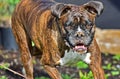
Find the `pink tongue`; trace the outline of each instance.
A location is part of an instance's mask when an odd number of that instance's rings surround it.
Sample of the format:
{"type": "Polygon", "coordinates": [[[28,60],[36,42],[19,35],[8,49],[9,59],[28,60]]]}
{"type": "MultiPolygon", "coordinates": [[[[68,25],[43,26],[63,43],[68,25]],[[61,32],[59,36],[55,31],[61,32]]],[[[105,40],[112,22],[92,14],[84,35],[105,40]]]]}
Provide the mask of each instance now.
{"type": "Polygon", "coordinates": [[[77,50],[86,50],[88,48],[83,45],[80,46],[76,46],[72,49],[77,50]]]}

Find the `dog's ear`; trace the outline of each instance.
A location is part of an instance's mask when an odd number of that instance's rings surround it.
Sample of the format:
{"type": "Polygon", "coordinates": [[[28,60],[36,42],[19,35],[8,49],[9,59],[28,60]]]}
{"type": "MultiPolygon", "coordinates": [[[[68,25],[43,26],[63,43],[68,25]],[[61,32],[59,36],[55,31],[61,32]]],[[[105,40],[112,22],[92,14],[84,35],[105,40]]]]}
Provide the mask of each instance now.
{"type": "Polygon", "coordinates": [[[54,5],[51,7],[52,16],[53,15],[58,18],[59,18],[63,15],[67,13],[71,10],[70,6],[65,4],[59,3],[54,5]]]}
{"type": "Polygon", "coordinates": [[[98,1],[91,1],[89,2],[85,4],[84,3],[84,8],[89,12],[93,14],[97,14],[97,16],[101,15],[101,14],[103,11],[104,7],[102,2],[98,1]]]}

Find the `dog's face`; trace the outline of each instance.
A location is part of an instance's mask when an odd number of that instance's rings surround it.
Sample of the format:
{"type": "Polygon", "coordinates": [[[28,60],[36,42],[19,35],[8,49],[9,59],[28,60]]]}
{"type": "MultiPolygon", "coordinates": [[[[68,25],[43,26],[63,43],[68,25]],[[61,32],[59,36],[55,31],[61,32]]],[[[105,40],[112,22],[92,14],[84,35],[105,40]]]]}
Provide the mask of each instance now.
{"type": "Polygon", "coordinates": [[[87,50],[88,47],[91,43],[94,37],[95,29],[95,20],[96,16],[100,15],[102,13],[103,9],[103,4],[101,2],[95,1],[91,1],[85,4],[80,6],[72,5],[59,4],[55,5],[52,9],[53,9],[52,11],[53,15],[57,17],[59,19],[59,23],[58,23],[60,27],[61,31],[64,36],[64,40],[65,39],[67,45],[74,50],[80,52],[80,53],[84,53],[88,51],[87,50]]]}

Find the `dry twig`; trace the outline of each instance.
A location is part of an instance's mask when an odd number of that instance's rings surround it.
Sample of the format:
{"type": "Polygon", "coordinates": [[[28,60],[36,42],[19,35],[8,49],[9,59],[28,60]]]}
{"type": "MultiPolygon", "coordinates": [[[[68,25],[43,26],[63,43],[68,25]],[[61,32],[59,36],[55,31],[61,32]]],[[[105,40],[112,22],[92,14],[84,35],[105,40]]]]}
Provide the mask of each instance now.
{"type": "Polygon", "coordinates": [[[9,71],[22,77],[25,78],[25,76],[9,68],[4,66],[3,63],[0,63],[0,67],[1,66],[5,69],[9,71]]]}

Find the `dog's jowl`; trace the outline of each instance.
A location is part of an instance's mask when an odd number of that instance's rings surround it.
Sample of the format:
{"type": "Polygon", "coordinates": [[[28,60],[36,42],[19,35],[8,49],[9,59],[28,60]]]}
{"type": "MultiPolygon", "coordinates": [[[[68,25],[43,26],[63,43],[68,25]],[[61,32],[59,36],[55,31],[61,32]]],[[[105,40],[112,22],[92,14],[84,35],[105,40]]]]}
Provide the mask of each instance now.
{"type": "Polygon", "coordinates": [[[52,0],[21,0],[19,4],[16,7],[12,16],[12,29],[17,42],[20,50],[21,55],[21,59],[26,72],[26,79],[33,79],[33,72],[32,55],[39,55],[40,61],[46,71],[51,77],[53,79],[62,79],[62,78],[59,72],[56,68],[56,66],[68,65],[68,66],[76,63],[81,60],[85,61],[90,67],[93,73],[94,77],[94,79],[105,79],[104,74],[104,72],[101,66],[101,54],[95,38],[94,36],[95,32],[95,17],[100,16],[103,10],[103,5],[101,2],[97,1],[91,1],[87,3],[82,5],[66,4],[62,3],[58,3],[52,0]],[[35,45],[36,46],[32,47],[31,41],[33,41],[35,45]]]}

